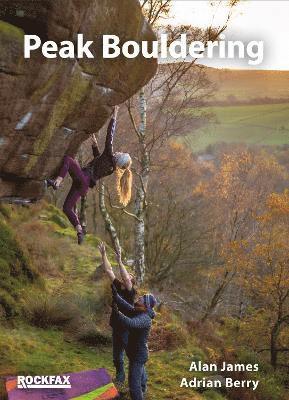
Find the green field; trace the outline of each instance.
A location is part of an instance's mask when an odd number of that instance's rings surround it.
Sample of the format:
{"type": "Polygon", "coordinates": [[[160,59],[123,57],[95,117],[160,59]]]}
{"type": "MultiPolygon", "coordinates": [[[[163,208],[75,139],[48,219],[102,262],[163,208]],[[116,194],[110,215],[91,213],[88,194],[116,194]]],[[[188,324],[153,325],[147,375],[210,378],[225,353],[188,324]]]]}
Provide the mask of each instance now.
{"type": "Polygon", "coordinates": [[[193,151],[203,151],[208,145],[222,142],[231,143],[243,143],[259,145],[276,145],[289,144],[289,103],[283,103],[281,104],[249,105],[207,107],[203,110],[215,114],[214,119],[204,126],[193,133],[184,137],[185,143],[191,147],[193,151]]]}
{"type": "Polygon", "coordinates": [[[212,100],[230,101],[232,97],[239,101],[246,103],[251,100],[263,98],[278,99],[289,99],[288,92],[289,76],[288,71],[249,70],[242,70],[207,68],[207,75],[210,81],[217,87],[212,100]]]}

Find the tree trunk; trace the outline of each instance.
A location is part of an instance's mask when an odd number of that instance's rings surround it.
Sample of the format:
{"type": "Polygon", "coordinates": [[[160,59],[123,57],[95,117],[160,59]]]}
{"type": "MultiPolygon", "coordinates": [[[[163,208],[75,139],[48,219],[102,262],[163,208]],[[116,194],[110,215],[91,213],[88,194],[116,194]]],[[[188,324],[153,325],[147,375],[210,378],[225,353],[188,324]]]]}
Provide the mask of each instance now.
{"type": "MultiPolygon", "coordinates": [[[[86,195],[82,197],[81,197],[79,213],[79,220],[84,232],[86,233],[87,231],[87,218],[86,214],[87,204],[87,195],[86,195]]],[[[83,167],[84,162],[83,157],[83,148],[81,147],[78,154],[78,159],[80,167],[83,167]]]]}
{"type": "Polygon", "coordinates": [[[271,364],[274,369],[278,368],[277,367],[278,357],[278,353],[281,349],[278,349],[278,340],[283,323],[284,324],[289,324],[289,315],[285,315],[282,318],[280,314],[278,319],[273,326],[271,332],[271,341],[270,345],[271,359],[271,364]]]}
{"type": "Polygon", "coordinates": [[[105,223],[105,226],[106,230],[109,234],[113,247],[116,252],[119,252],[121,248],[117,232],[113,224],[110,216],[108,211],[107,210],[105,202],[105,188],[104,184],[100,181],[99,192],[99,205],[100,211],[105,223]]]}
{"type": "Polygon", "coordinates": [[[140,104],[140,120],[141,120],[139,132],[139,138],[141,153],[141,157],[140,161],[141,165],[141,171],[139,175],[140,183],[136,191],[135,210],[135,214],[137,217],[135,224],[135,256],[134,258],[137,280],[140,284],[144,281],[146,269],[145,262],[145,222],[146,200],[146,194],[148,185],[150,160],[145,141],[146,137],[146,102],[144,90],[142,89],[139,96],[140,104]]]}
{"type": "Polygon", "coordinates": [[[144,193],[143,193],[142,189],[138,189],[136,196],[135,207],[135,213],[139,219],[135,224],[135,255],[134,262],[137,280],[140,284],[143,282],[145,275],[145,223],[144,219],[143,200],[144,193]]]}
{"type": "Polygon", "coordinates": [[[227,286],[229,281],[228,280],[229,273],[230,272],[226,271],[222,280],[215,291],[209,304],[205,312],[205,313],[201,319],[201,322],[204,323],[207,319],[213,312],[221,300],[224,292],[227,286]]]}
{"type": "Polygon", "coordinates": [[[274,325],[271,331],[271,341],[270,345],[271,359],[271,364],[274,369],[276,369],[277,365],[277,358],[278,354],[277,347],[277,342],[279,333],[279,329],[280,325],[278,320],[274,325]]]}
{"type": "Polygon", "coordinates": [[[93,224],[94,234],[96,234],[97,230],[97,204],[96,199],[97,193],[95,190],[93,193],[92,199],[93,203],[92,207],[93,205],[93,214],[92,218],[93,220],[93,224]]]}

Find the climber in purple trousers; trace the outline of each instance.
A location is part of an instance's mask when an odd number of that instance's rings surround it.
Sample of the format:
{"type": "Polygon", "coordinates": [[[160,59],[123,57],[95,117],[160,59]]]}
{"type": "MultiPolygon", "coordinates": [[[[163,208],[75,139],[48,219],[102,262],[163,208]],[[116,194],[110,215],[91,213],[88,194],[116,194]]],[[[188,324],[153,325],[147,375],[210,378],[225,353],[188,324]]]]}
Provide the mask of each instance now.
{"type": "Polygon", "coordinates": [[[67,196],[63,206],[63,210],[66,215],[73,226],[76,227],[80,224],[75,206],[80,197],[84,197],[87,193],[89,188],[90,182],[90,178],[86,171],[82,170],[80,166],[76,160],[69,156],[65,156],[64,158],[62,167],[59,173],[59,177],[63,180],[66,176],[68,172],[72,179],[72,185],[70,190],[67,196]]]}
{"type": "Polygon", "coordinates": [[[127,153],[113,152],[113,143],[116,125],[116,120],[119,107],[115,106],[111,120],[108,127],[104,151],[100,154],[95,136],[93,134],[93,160],[87,164],[84,168],[81,168],[77,161],[73,158],[68,156],[64,157],[63,163],[59,173],[56,179],[48,179],[46,182],[47,186],[50,186],[55,190],[57,190],[68,173],[72,179],[72,185],[63,206],[63,210],[69,220],[76,230],[78,240],[78,244],[82,244],[84,237],[84,232],[79,220],[76,210],[76,204],[78,200],[86,195],[89,189],[94,187],[99,179],[116,172],[116,188],[121,204],[126,206],[130,200],[131,196],[132,178],[132,174],[130,169],[132,161],[130,155],[127,153]]]}

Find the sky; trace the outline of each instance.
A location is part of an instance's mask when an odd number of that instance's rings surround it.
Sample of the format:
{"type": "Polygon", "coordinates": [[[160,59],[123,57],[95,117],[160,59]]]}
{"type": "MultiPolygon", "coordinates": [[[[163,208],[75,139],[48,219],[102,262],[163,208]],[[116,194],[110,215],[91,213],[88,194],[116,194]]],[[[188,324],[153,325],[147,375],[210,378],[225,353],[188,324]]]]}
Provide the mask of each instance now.
{"type": "MultiPolygon", "coordinates": [[[[264,59],[261,65],[253,67],[249,66],[244,60],[211,60],[205,63],[213,67],[240,68],[250,68],[280,70],[289,70],[289,0],[242,0],[234,11],[225,34],[226,38],[232,40],[264,40],[264,59]]],[[[206,26],[211,25],[214,14],[214,24],[222,24],[228,11],[225,6],[226,1],[223,1],[223,6],[217,9],[210,6],[209,1],[203,0],[174,0],[169,21],[169,23],[176,24],[190,24],[196,26],[206,26]]]]}

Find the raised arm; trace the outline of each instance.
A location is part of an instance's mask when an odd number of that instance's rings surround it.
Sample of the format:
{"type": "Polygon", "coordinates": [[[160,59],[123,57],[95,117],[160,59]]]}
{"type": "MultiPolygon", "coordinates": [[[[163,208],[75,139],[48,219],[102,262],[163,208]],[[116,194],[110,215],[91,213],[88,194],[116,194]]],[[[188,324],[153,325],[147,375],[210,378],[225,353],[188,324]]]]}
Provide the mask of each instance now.
{"type": "Polygon", "coordinates": [[[93,132],[91,139],[92,137],[92,147],[93,157],[95,158],[99,156],[100,154],[100,153],[97,140],[95,135],[93,132]]]}
{"type": "Polygon", "coordinates": [[[112,285],[113,300],[116,302],[117,306],[119,306],[125,313],[129,313],[134,312],[134,307],[126,301],[118,294],[116,289],[114,285],[112,285]]]}
{"type": "Polygon", "coordinates": [[[120,248],[118,252],[116,252],[116,259],[118,263],[121,276],[124,284],[127,290],[131,291],[133,287],[132,280],[131,282],[131,277],[124,265],[123,266],[121,254],[121,250],[120,248]]]}
{"type": "Polygon", "coordinates": [[[115,275],[113,271],[110,263],[107,257],[106,250],[104,243],[102,241],[98,247],[99,250],[102,258],[103,267],[104,267],[106,273],[109,277],[112,283],[115,279],[115,275]]]}
{"type": "Polygon", "coordinates": [[[119,311],[118,310],[117,315],[117,316],[122,325],[128,328],[133,329],[139,329],[150,328],[152,323],[151,324],[151,319],[147,314],[143,313],[138,316],[131,318],[128,317],[123,314],[119,311]]]}
{"type": "Polygon", "coordinates": [[[115,105],[112,117],[108,126],[106,139],[104,153],[111,155],[113,155],[113,143],[116,126],[116,121],[119,107],[115,105]]]}

